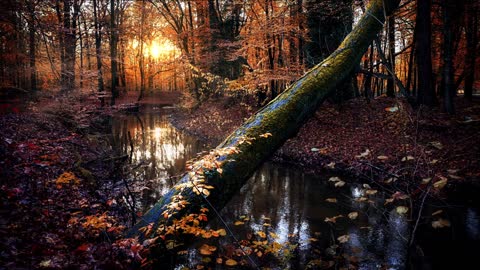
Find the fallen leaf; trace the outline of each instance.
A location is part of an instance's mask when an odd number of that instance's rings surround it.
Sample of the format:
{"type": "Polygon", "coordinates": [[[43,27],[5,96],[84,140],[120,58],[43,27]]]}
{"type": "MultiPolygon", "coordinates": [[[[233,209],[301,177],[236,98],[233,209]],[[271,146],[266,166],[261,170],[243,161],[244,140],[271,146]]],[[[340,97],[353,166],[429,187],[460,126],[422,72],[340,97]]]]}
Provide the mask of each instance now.
{"type": "Polygon", "coordinates": [[[220,236],[226,236],[226,230],[224,229],[220,229],[216,231],[220,236]]]}
{"type": "Polygon", "coordinates": [[[437,210],[439,211],[434,211],[436,212],[432,213],[432,216],[434,216],[442,213],[444,211],[442,210],[437,210]]]}
{"type": "Polygon", "coordinates": [[[439,218],[441,219],[432,222],[432,227],[436,229],[439,228],[450,227],[451,225],[450,221],[445,219],[443,219],[439,218]]]}
{"type": "Polygon", "coordinates": [[[334,176],[335,177],[331,177],[330,176],[329,181],[334,182],[338,182],[342,180],[338,177],[334,176]]]}
{"type": "Polygon", "coordinates": [[[45,260],[39,263],[40,268],[41,267],[43,267],[47,268],[51,267],[52,263],[52,261],[50,260],[45,260]]]}
{"type": "Polygon", "coordinates": [[[377,193],[378,191],[379,190],[369,189],[371,190],[367,190],[365,193],[368,195],[373,195],[377,193]]]}
{"type": "Polygon", "coordinates": [[[200,254],[206,256],[212,255],[213,252],[216,251],[217,248],[214,246],[206,245],[208,244],[203,244],[199,249],[200,254]]]}
{"type": "Polygon", "coordinates": [[[440,176],[439,178],[442,180],[437,181],[433,184],[434,188],[439,189],[441,189],[446,186],[446,185],[448,181],[448,179],[444,177],[440,176]]]}
{"type": "Polygon", "coordinates": [[[431,142],[428,143],[439,150],[442,150],[443,148],[443,146],[441,142],[437,141],[433,141],[431,142]]]}
{"type": "Polygon", "coordinates": [[[410,156],[407,156],[401,159],[403,160],[400,161],[404,162],[416,159],[414,157],[409,155],[410,156]]]}
{"type": "Polygon", "coordinates": [[[376,157],[378,158],[376,159],[383,160],[387,160],[388,158],[388,156],[381,155],[376,157]]]}
{"type": "Polygon", "coordinates": [[[219,258],[216,259],[216,263],[218,264],[222,264],[223,263],[223,259],[219,257],[219,258]]]}
{"type": "Polygon", "coordinates": [[[335,183],[335,187],[343,187],[345,184],[345,182],[343,181],[339,181],[335,183]]]}
{"type": "Polygon", "coordinates": [[[259,231],[255,233],[260,236],[262,238],[266,238],[267,237],[265,233],[261,231],[259,231]]]}
{"type": "Polygon", "coordinates": [[[336,162],[330,162],[330,163],[325,166],[329,168],[331,169],[334,169],[336,164],[334,163],[336,162]]]}
{"type": "Polygon", "coordinates": [[[324,222],[325,220],[325,222],[336,223],[336,220],[339,218],[343,217],[343,215],[339,215],[329,218],[330,217],[325,218],[324,222]]]}
{"type": "Polygon", "coordinates": [[[236,226],[242,225],[245,223],[242,221],[237,221],[233,224],[236,226]]]}
{"type": "Polygon", "coordinates": [[[387,107],[386,106],[385,111],[390,112],[396,112],[400,109],[399,108],[398,106],[394,106],[392,107],[387,107]]]}
{"type": "Polygon", "coordinates": [[[423,178],[421,183],[424,184],[428,184],[431,180],[433,178],[423,178]]]}
{"type": "Polygon", "coordinates": [[[352,220],[356,219],[358,216],[358,212],[352,212],[348,214],[348,217],[352,220]]]}
{"type": "Polygon", "coordinates": [[[343,235],[337,238],[337,240],[341,243],[345,243],[349,241],[350,237],[349,235],[343,235]]]}
{"type": "Polygon", "coordinates": [[[386,199],[384,205],[386,205],[393,202],[395,200],[392,198],[388,198],[390,199],[386,199]]]}
{"type": "Polygon", "coordinates": [[[325,201],[332,203],[337,203],[337,199],[335,198],[327,198],[325,201]]]}
{"type": "Polygon", "coordinates": [[[359,155],[354,156],[357,158],[363,158],[368,156],[369,154],[370,156],[370,150],[368,149],[367,148],[364,152],[359,155]]]}
{"type": "Polygon", "coordinates": [[[237,261],[236,261],[232,259],[228,259],[227,261],[226,259],[225,265],[230,266],[236,266],[238,264],[237,261]]]}
{"type": "Polygon", "coordinates": [[[396,208],[396,212],[401,215],[402,215],[408,212],[409,208],[404,206],[399,206],[396,208]]]}

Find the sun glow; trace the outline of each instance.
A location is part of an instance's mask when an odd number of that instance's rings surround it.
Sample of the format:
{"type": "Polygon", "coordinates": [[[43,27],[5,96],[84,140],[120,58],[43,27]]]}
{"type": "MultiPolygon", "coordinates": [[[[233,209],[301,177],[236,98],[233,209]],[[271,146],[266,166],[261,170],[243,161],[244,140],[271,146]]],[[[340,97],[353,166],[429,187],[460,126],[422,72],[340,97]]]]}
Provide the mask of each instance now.
{"type": "Polygon", "coordinates": [[[150,46],[149,47],[149,53],[152,57],[156,59],[160,59],[175,58],[177,55],[177,48],[173,43],[166,39],[164,40],[156,40],[152,41],[150,46]]]}

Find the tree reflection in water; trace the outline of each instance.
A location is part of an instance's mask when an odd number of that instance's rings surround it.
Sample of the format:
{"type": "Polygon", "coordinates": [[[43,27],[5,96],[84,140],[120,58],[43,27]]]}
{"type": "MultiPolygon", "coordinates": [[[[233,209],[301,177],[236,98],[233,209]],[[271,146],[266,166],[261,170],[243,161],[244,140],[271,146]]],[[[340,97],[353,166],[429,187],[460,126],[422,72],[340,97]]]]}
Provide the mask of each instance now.
{"type": "Polygon", "coordinates": [[[133,165],[142,165],[132,172],[128,177],[135,181],[135,191],[141,194],[142,199],[137,200],[137,208],[141,210],[147,210],[164,194],[175,184],[172,178],[184,172],[186,162],[193,157],[204,148],[204,145],[196,139],[174,128],[169,122],[165,113],[161,111],[137,115],[128,115],[116,116],[113,122],[112,130],[113,134],[114,146],[123,153],[129,155],[130,161],[133,165]]]}

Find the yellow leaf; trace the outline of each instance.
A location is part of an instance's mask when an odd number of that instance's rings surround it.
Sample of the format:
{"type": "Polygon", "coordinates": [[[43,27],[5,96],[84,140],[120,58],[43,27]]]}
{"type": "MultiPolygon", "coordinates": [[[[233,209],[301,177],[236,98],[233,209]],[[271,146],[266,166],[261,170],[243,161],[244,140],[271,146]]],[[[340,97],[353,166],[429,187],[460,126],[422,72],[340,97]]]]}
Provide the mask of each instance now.
{"type": "Polygon", "coordinates": [[[434,188],[438,189],[442,189],[447,184],[448,180],[447,178],[440,176],[440,179],[442,180],[437,181],[433,184],[434,188]]]}
{"type": "Polygon", "coordinates": [[[225,229],[220,229],[216,231],[220,236],[226,236],[226,232],[225,229]]]}
{"type": "Polygon", "coordinates": [[[223,259],[219,257],[219,258],[216,259],[216,263],[218,264],[222,264],[223,260],[223,259]]]}
{"type": "Polygon", "coordinates": [[[335,198],[327,198],[326,201],[332,203],[337,203],[337,199],[335,198]]]}
{"type": "Polygon", "coordinates": [[[241,221],[237,221],[233,224],[236,226],[242,225],[245,223],[241,221]]]}
{"type": "Polygon", "coordinates": [[[268,223],[264,223],[263,226],[268,227],[270,227],[272,225],[268,223]]]}
{"type": "Polygon", "coordinates": [[[340,178],[335,176],[336,177],[331,177],[330,176],[329,181],[333,182],[337,182],[342,180],[340,178]]]}
{"type": "Polygon", "coordinates": [[[236,261],[232,259],[227,259],[229,260],[226,260],[225,264],[228,266],[236,266],[238,264],[237,261],[236,261]]]}
{"type": "Polygon", "coordinates": [[[337,240],[341,243],[345,243],[349,241],[350,236],[348,235],[343,235],[337,238],[337,240]]]}
{"type": "Polygon", "coordinates": [[[308,241],[313,242],[315,242],[320,241],[316,238],[309,238],[308,241]]]}
{"type": "Polygon", "coordinates": [[[203,190],[202,188],[202,192],[207,198],[210,194],[209,190],[204,188],[203,190]]]}
{"type": "Polygon", "coordinates": [[[393,202],[395,200],[392,198],[388,198],[390,199],[386,199],[384,205],[386,205],[393,202]]]}
{"type": "Polygon", "coordinates": [[[268,132],[260,135],[259,136],[259,137],[266,138],[270,137],[271,135],[272,137],[272,134],[268,132]]]}
{"type": "Polygon", "coordinates": [[[336,223],[336,220],[339,218],[343,217],[343,215],[339,215],[329,218],[327,216],[327,219],[326,217],[324,221],[327,222],[336,223]]]}
{"type": "Polygon", "coordinates": [[[377,193],[378,191],[379,190],[369,189],[368,191],[367,189],[365,193],[368,195],[373,195],[377,193]]]}
{"type": "Polygon", "coordinates": [[[335,187],[343,187],[345,184],[345,182],[343,181],[339,181],[335,183],[335,187]]]}
{"type": "Polygon", "coordinates": [[[261,231],[259,231],[255,233],[260,236],[262,238],[266,238],[267,237],[265,233],[261,231]]]}
{"type": "Polygon", "coordinates": [[[352,212],[348,214],[348,217],[353,220],[357,218],[358,216],[358,212],[352,212]]]}
{"type": "Polygon", "coordinates": [[[421,183],[424,184],[428,184],[431,180],[431,178],[423,178],[421,183]]]}
{"type": "Polygon", "coordinates": [[[403,160],[400,161],[404,162],[412,160],[414,160],[414,157],[409,155],[410,156],[407,156],[401,159],[403,160]]]}
{"type": "Polygon", "coordinates": [[[399,206],[396,208],[396,212],[401,215],[402,215],[408,212],[409,208],[404,206],[399,206]]]}

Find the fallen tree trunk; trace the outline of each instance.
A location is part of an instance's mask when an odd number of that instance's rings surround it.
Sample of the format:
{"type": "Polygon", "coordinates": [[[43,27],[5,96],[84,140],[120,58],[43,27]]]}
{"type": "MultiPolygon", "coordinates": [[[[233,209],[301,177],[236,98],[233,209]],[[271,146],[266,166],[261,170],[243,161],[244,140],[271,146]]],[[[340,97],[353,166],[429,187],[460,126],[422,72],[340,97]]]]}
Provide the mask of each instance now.
{"type": "Polygon", "coordinates": [[[340,82],[345,78],[358,63],[371,42],[382,27],[385,20],[385,14],[389,14],[398,6],[399,0],[371,0],[368,9],[357,25],[335,52],[293,84],[284,92],[259,111],[225,139],[219,146],[206,155],[194,162],[189,171],[153,208],[146,213],[130,232],[128,236],[138,236],[142,239],[154,237],[156,246],[170,247],[164,245],[167,240],[177,234],[215,234],[216,232],[202,229],[202,225],[215,213],[210,207],[222,208],[261,164],[266,159],[271,155],[289,138],[295,135],[308,117],[312,115],[317,108],[340,82]]]}

